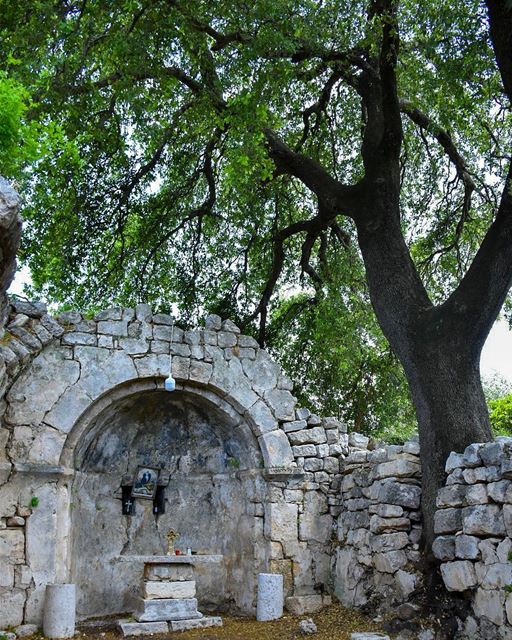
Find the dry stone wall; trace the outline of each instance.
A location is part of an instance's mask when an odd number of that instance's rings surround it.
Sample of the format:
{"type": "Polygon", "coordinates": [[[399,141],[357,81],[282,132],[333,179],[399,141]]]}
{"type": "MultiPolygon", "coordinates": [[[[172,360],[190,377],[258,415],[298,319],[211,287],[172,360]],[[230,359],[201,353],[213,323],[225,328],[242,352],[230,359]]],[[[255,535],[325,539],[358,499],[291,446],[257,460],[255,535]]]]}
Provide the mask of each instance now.
{"type": "MultiPolygon", "coordinates": [[[[0,572],[4,578],[0,588],[0,626],[40,621],[45,587],[49,582],[70,580],[73,527],[71,506],[78,453],[95,441],[93,425],[99,414],[126,396],[161,389],[169,370],[169,353],[178,393],[190,394],[222,411],[232,429],[249,429],[247,442],[254,441],[262,462],[258,490],[247,496],[244,517],[251,524],[244,528],[254,545],[253,571],[278,571],[284,575],[288,608],[296,612],[317,610],[329,600],[333,533],[339,511],[340,461],[348,451],[345,425],[332,418],[321,418],[295,406],[291,382],[252,337],[243,335],[233,322],[209,315],[203,328],[187,332],[172,326],[171,316],[153,313],[148,305],[108,309],[90,319],[75,311],[51,317],[43,303],[14,300],[0,350],[1,382],[0,473],[0,572]],[[30,507],[34,497],[40,504],[30,507]]],[[[254,603],[245,597],[245,605],[249,611],[254,603]]]]}
{"type": "Polygon", "coordinates": [[[342,461],[341,508],[337,531],[338,544],[335,579],[335,593],[344,604],[353,607],[368,607],[372,610],[388,610],[391,606],[407,601],[411,594],[421,587],[422,579],[420,564],[419,544],[421,536],[421,516],[419,510],[421,497],[420,478],[419,445],[415,439],[402,446],[384,446],[368,449],[369,439],[361,434],[351,433],[349,437],[350,454],[342,461]]]}
{"type": "Polygon", "coordinates": [[[447,591],[463,594],[471,602],[472,614],[460,623],[459,638],[480,638],[484,640],[511,639],[512,632],[512,438],[498,437],[496,441],[483,444],[472,444],[462,453],[452,453],[446,462],[447,483],[438,494],[435,518],[435,532],[438,536],[433,544],[433,551],[441,563],[441,572],[447,591]]]}

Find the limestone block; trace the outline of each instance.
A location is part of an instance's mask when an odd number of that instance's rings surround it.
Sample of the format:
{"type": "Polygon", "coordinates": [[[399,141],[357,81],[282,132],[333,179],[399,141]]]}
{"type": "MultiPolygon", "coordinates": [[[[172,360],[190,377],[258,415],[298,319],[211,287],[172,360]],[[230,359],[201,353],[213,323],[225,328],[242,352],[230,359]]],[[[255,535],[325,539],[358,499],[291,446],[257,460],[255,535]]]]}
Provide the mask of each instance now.
{"type": "MultiPolygon", "coordinates": [[[[242,413],[246,410],[250,409],[258,400],[258,396],[254,392],[246,380],[242,378],[239,383],[232,387],[229,394],[231,403],[238,411],[242,413]]],[[[257,432],[256,435],[260,435],[257,432]]]]}
{"type": "Polygon", "coordinates": [[[501,462],[503,457],[504,443],[500,442],[489,442],[482,445],[479,450],[479,455],[482,461],[485,466],[499,466],[501,462]]]}
{"type": "Polygon", "coordinates": [[[44,422],[63,433],[69,433],[79,417],[91,404],[91,399],[87,394],[85,390],[75,385],[66,390],[44,417],[44,422]]]}
{"type": "MultiPolygon", "coordinates": [[[[499,562],[499,560],[496,551],[496,547],[495,540],[489,539],[484,539],[479,544],[479,548],[481,555],[483,563],[487,565],[499,562]]],[[[483,573],[482,578],[483,580],[483,573]]]]}
{"type": "Polygon", "coordinates": [[[356,432],[350,432],[349,435],[349,446],[358,449],[366,450],[368,447],[369,441],[368,437],[356,432]]]}
{"type": "Polygon", "coordinates": [[[13,335],[17,337],[25,346],[31,354],[35,354],[39,352],[42,348],[42,344],[40,340],[32,333],[21,327],[11,327],[9,332],[13,335]]]}
{"type": "Polygon", "coordinates": [[[487,485],[479,483],[467,487],[465,501],[467,505],[487,504],[489,501],[487,490],[487,485]]]}
{"type": "Polygon", "coordinates": [[[486,567],[485,574],[480,586],[486,589],[503,589],[508,585],[512,584],[512,564],[508,563],[494,563],[486,567]]]}
{"type": "Polygon", "coordinates": [[[277,420],[282,421],[294,421],[294,415],[296,400],[289,391],[285,390],[274,389],[266,392],[265,391],[264,398],[272,410],[277,420]]]}
{"type": "Polygon", "coordinates": [[[477,505],[462,509],[463,527],[464,533],[470,535],[490,535],[503,536],[505,533],[505,526],[502,512],[499,506],[495,505],[477,505]]]}
{"type": "Polygon", "coordinates": [[[404,513],[403,507],[397,505],[381,504],[371,504],[368,511],[372,514],[376,514],[383,518],[392,518],[403,517],[404,513]]]}
{"type": "Polygon", "coordinates": [[[390,640],[389,636],[381,633],[369,632],[353,632],[351,636],[350,640],[390,640]]]}
{"type": "Polygon", "coordinates": [[[482,460],[479,451],[482,445],[478,443],[474,443],[467,446],[463,454],[463,463],[464,467],[478,467],[482,465],[482,460]]]}
{"type": "MultiPolygon", "coordinates": [[[[170,346],[170,354],[183,357],[191,357],[191,348],[188,344],[176,343],[173,342],[170,346]]],[[[162,329],[167,327],[159,327],[162,329]]]]}
{"type": "Polygon", "coordinates": [[[75,358],[80,361],[82,374],[77,385],[92,399],[96,399],[105,392],[122,383],[137,378],[137,373],[131,357],[122,351],[112,351],[91,347],[75,347],[75,358]]]}
{"type": "Polygon", "coordinates": [[[281,429],[262,434],[258,439],[263,456],[266,468],[280,466],[289,467],[294,461],[292,450],[286,434],[281,429]]]}
{"type": "Polygon", "coordinates": [[[416,589],[417,581],[417,577],[412,573],[399,569],[394,576],[398,590],[401,594],[404,599],[408,599],[411,593],[416,589]]]}
{"type": "MultiPolygon", "coordinates": [[[[316,459],[317,451],[315,445],[301,445],[299,446],[293,446],[292,450],[293,456],[298,457],[315,457],[316,459]]],[[[319,469],[323,467],[323,465],[320,460],[320,464],[319,469]]]]}
{"type": "Polygon", "coordinates": [[[217,335],[217,343],[219,347],[224,348],[234,347],[237,343],[237,336],[233,333],[221,331],[217,335]]]}
{"type": "Polygon", "coordinates": [[[97,321],[118,321],[122,319],[123,315],[123,309],[119,305],[115,307],[111,307],[101,311],[96,314],[94,319],[97,321]]]}
{"type": "Polygon", "coordinates": [[[22,373],[11,388],[7,396],[8,404],[7,417],[10,423],[24,425],[41,423],[46,412],[52,407],[67,388],[77,382],[81,373],[79,363],[66,358],[69,350],[59,347],[47,349],[34,358],[30,368],[22,373]]]}
{"type": "Polygon", "coordinates": [[[253,421],[252,426],[253,432],[257,435],[261,435],[277,429],[278,424],[267,405],[261,400],[257,400],[249,409],[247,413],[253,421]]]}
{"type": "MultiPolygon", "coordinates": [[[[319,471],[323,469],[323,460],[315,457],[305,458],[303,466],[304,470],[310,472],[314,472],[319,471]]],[[[292,449],[294,452],[298,448],[294,447],[292,449]]]]}
{"type": "Polygon", "coordinates": [[[258,580],[257,605],[256,617],[258,621],[266,621],[278,619],[283,616],[283,576],[280,574],[258,573],[258,580]]]}
{"type": "MultiPolygon", "coordinates": [[[[147,353],[149,350],[149,342],[147,339],[143,338],[140,339],[127,337],[129,338],[119,338],[119,344],[120,348],[130,355],[147,353]]],[[[99,337],[105,337],[104,335],[99,337]]]]}
{"type": "Polygon", "coordinates": [[[212,374],[213,368],[211,364],[204,362],[193,360],[190,364],[189,376],[189,380],[203,384],[208,384],[209,381],[212,374]]]}
{"type": "Polygon", "coordinates": [[[313,444],[321,444],[326,442],[326,435],[324,429],[321,427],[314,427],[309,429],[305,429],[300,431],[293,431],[288,433],[288,437],[292,445],[313,444]]]}
{"type": "Polygon", "coordinates": [[[317,426],[321,424],[322,424],[322,420],[319,416],[315,414],[312,414],[308,417],[307,422],[309,426],[317,426]]]}
{"type": "Polygon", "coordinates": [[[19,529],[4,529],[0,531],[0,562],[13,565],[16,564],[21,564],[24,562],[25,554],[25,539],[24,532],[19,529]]]}
{"type": "Polygon", "coordinates": [[[194,598],[196,594],[196,584],[194,580],[186,581],[160,581],[145,581],[143,587],[143,594],[144,598],[152,599],[161,598],[175,599],[182,598],[194,598]]]}
{"type": "Polygon", "coordinates": [[[445,466],[445,472],[448,474],[452,472],[456,468],[464,467],[464,462],[463,458],[465,457],[461,454],[455,452],[451,452],[447,459],[445,466]]]}
{"type": "Polygon", "coordinates": [[[0,628],[14,627],[20,625],[23,621],[25,598],[25,592],[18,590],[0,591],[0,628]]]}
{"type": "Polygon", "coordinates": [[[485,617],[496,625],[500,626],[504,624],[504,593],[499,591],[492,591],[480,588],[476,590],[476,591],[473,601],[473,609],[477,618],[485,617]]]}
{"type": "MultiPolygon", "coordinates": [[[[439,534],[454,533],[462,529],[462,509],[458,508],[446,508],[448,509],[437,510],[434,516],[434,533],[439,534]]],[[[463,530],[467,533],[472,533],[472,531],[463,530]]]]}
{"type": "Polygon", "coordinates": [[[497,545],[496,554],[499,562],[504,563],[509,561],[510,554],[512,551],[512,540],[507,537],[497,545]]]}
{"type": "Polygon", "coordinates": [[[438,560],[445,561],[453,560],[455,557],[455,536],[440,536],[435,539],[432,545],[432,551],[434,555],[438,560]]]}
{"type": "Polygon", "coordinates": [[[43,632],[46,637],[51,639],[70,638],[74,636],[75,630],[76,603],[75,588],[75,584],[48,584],[46,588],[46,593],[43,618],[43,632]]]}
{"type": "Polygon", "coordinates": [[[163,354],[151,354],[138,358],[134,358],[134,364],[137,371],[138,377],[142,378],[147,377],[167,377],[169,373],[169,357],[163,354]]]}
{"type": "Polygon", "coordinates": [[[154,599],[150,600],[144,599],[138,599],[136,610],[133,615],[138,622],[147,622],[169,620],[180,620],[198,618],[203,616],[197,610],[197,601],[194,597],[189,599],[154,599]]]}
{"type": "Polygon", "coordinates": [[[275,503],[265,503],[264,535],[268,539],[276,542],[297,541],[297,521],[298,509],[297,504],[275,503]]]}
{"type": "Polygon", "coordinates": [[[111,320],[99,321],[97,325],[97,330],[98,334],[104,334],[111,335],[119,337],[128,337],[128,320],[111,320]]]}
{"type": "Polygon", "coordinates": [[[407,564],[407,557],[404,551],[400,550],[396,550],[383,553],[375,553],[373,557],[373,562],[376,570],[385,573],[394,573],[403,567],[407,564]]]}
{"type": "Polygon", "coordinates": [[[333,521],[332,517],[328,514],[323,515],[319,515],[313,512],[305,512],[299,516],[299,538],[302,540],[314,540],[320,543],[325,544],[329,539],[332,531],[333,521]]]}
{"type": "Polygon", "coordinates": [[[283,430],[287,433],[298,431],[300,431],[307,428],[307,422],[304,418],[304,420],[297,420],[290,422],[285,423],[283,426],[283,430]]]}
{"type": "Polygon", "coordinates": [[[421,492],[421,488],[417,486],[393,482],[385,482],[380,486],[378,494],[378,501],[384,503],[397,505],[411,509],[418,509],[420,505],[421,492]]]}
{"type": "Polygon", "coordinates": [[[449,474],[446,480],[446,485],[461,484],[466,484],[463,474],[464,470],[461,468],[457,468],[449,474]]]}
{"type": "Polygon", "coordinates": [[[404,517],[396,518],[382,518],[375,514],[370,517],[370,528],[371,532],[376,534],[397,531],[406,531],[411,527],[409,518],[404,517]]]}
{"type": "Polygon", "coordinates": [[[169,621],[169,630],[172,632],[185,631],[193,629],[201,629],[216,626],[223,626],[222,618],[215,616],[204,616],[200,618],[185,620],[173,620],[169,621]]]}
{"type": "Polygon", "coordinates": [[[45,347],[47,345],[52,341],[54,337],[43,325],[39,323],[35,323],[32,329],[34,333],[45,347]]]}
{"type": "Polygon", "coordinates": [[[38,632],[38,626],[34,624],[24,624],[16,627],[15,631],[17,638],[23,638],[31,636],[38,632]]]}
{"type": "Polygon", "coordinates": [[[467,484],[474,484],[478,482],[486,482],[497,481],[501,479],[500,470],[496,467],[477,467],[475,468],[464,469],[463,473],[462,473],[464,480],[467,484]]]}
{"type": "Polygon", "coordinates": [[[512,484],[512,482],[508,480],[503,480],[487,484],[487,493],[489,498],[493,501],[499,503],[503,503],[507,501],[507,492],[512,484]]]}
{"type": "Polygon", "coordinates": [[[477,585],[477,579],[474,567],[472,562],[465,560],[460,560],[441,564],[440,568],[444,583],[448,591],[454,591],[461,592],[471,588],[477,585]]]}
{"type": "Polygon", "coordinates": [[[324,605],[321,595],[305,595],[301,596],[293,596],[286,598],[285,603],[286,608],[292,615],[302,615],[310,613],[316,613],[322,609],[324,605]]]}
{"type": "Polygon", "coordinates": [[[457,558],[464,559],[477,559],[481,555],[478,546],[480,541],[477,537],[465,535],[461,535],[459,536],[455,536],[455,554],[457,558]]]}
{"type": "Polygon", "coordinates": [[[170,326],[174,324],[174,320],[172,316],[168,314],[161,313],[157,313],[152,316],[152,321],[154,324],[170,326]]]}
{"type": "Polygon", "coordinates": [[[119,620],[118,626],[123,636],[135,636],[150,635],[162,633],[168,633],[169,630],[167,622],[163,621],[159,622],[132,622],[128,620],[119,620]]]}
{"type": "Polygon", "coordinates": [[[135,316],[137,320],[147,322],[151,322],[152,318],[152,310],[150,304],[141,303],[136,305],[135,310],[135,316]]]}
{"type": "Polygon", "coordinates": [[[97,338],[95,334],[80,332],[70,332],[65,334],[62,338],[62,344],[70,346],[80,345],[87,346],[96,346],[97,342],[97,338]]]}
{"type": "Polygon", "coordinates": [[[505,607],[507,620],[510,626],[511,624],[512,626],[512,594],[508,594],[506,598],[505,603],[505,607]]]}
{"type": "Polygon", "coordinates": [[[252,336],[240,335],[239,338],[239,346],[242,348],[248,348],[259,349],[259,345],[257,341],[252,336]]]}
{"type": "Polygon", "coordinates": [[[194,573],[193,566],[188,564],[148,564],[145,566],[144,575],[146,580],[151,581],[163,580],[178,581],[192,581],[194,578],[194,573]]]}
{"type": "Polygon", "coordinates": [[[65,332],[64,328],[51,316],[46,313],[40,320],[41,324],[52,336],[56,337],[60,337],[65,332]]]}
{"type": "Polygon", "coordinates": [[[512,537],[512,504],[504,504],[502,512],[506,530],[508,537],[512,537]]]}
{"type": "Polygon", "coordinates": [[[395,477],[399,478],[404,477],[417,477],[421,474],[421,469],[420,465],[405,459],[398,459],[382,463],[376,466],[373,472],[373,477],[376,479],[381,479],[391,477],[395,477]]]}
{"type": "Polygon", "coordinates": [[[0,557],[0,586],[5,588],[12,589],[14,585],[14,566],[9,564],[7,559],[0,557]]]}
{"type": "Polygon", "coordinates": [[[437,508],[446,507],[454,507],[463,506],[466,494],[467,487],[459,484],[458,484],[441,487],[437,493],[436,504],[437,508]]]}
{"type": "Polygon", "coordinates": [[[371,537],[370,542],[371,550],[376,553],[402,549],[408,546],[410,540],[406,532],[397,532],[381,535],[375,535],[371,537]]]}

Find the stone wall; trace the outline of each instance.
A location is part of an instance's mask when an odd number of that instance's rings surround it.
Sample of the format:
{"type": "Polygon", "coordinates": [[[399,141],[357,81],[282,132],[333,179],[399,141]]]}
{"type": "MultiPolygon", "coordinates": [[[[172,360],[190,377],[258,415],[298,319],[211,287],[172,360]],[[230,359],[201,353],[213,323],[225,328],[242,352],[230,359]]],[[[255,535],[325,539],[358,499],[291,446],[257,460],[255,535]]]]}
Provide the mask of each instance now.
{"type": "Polygon", "coordinates": [[[335,595],[346,605],[352,607],[365,607],[373,611],[385,611],[397,604],[407,601],[411,594],[421,587],[422,579],[420,564],[419,542],[421,535],[421,518],[419,510],[421,498],[419,448],[417,441],[411,441],[402,446],[381,446],[368,451],[369,439],[361,434],[351,433],[349,437],[350,453],[342,462],[341,505],[337,534],[338,542],[335,577],[335,595]]]}
{"type": "MultiPolygon", "coordinates": [[[[112,308],[90,319],[75,311],[53,318],[42,303],[13,301],[7,330],[0,346],[0,362],[5,366],[2,387],[0,442],[0,575],[0,627],[25,622],[40,623],[45,586],[51,582],[74,579],[86,583],[93,568],[80,561],[80,521],[90,528],[101,521],[101,530],[119,529],[119,541],[110,555],[134,552],[138,532],[151,521],[143,509],[128,528],[120,515],[119,492],[123,469],[117,469],[106,453],[114,441],[123,447],[122,428],[107,438],[109,410],[121,413],[130,401],[135,408],[146,394],[163,394],[163,380],[169,373],[169,353],[173,353],[173,375],[177,381],[176,398],[191,398],[199,406],[206,407],[212,432],[218,435],[215,463],[200,471],[218,485],[219,512],[209,525],[212,531],[222,518],[236,520],[240,526],[226,533],[223,582],[231,582],[237,594],[225,592],[224,604],[213,598],[211,604],[251,612],[255,604],[254,580],[258,571],[278,571],[284,574],[288,609],[295,611],[314,611],[329,600],[333,533],[339,510],[340,461],[347,452],[346,428],[333,418],[320,418],[296,406],[289,380],[270,356],[231,322],[209,315],[202,330],[171,329],[172,317],[153,313],[146,304],[133,309],[112,308]],[[239,495],[229,514],[229,493],[239,495]],[[248,561],[247,548],[254,553],[248,561]]],[[[194,475],[194,456],[205,454],[184,439],[182,450],[170,454],[164,470],[176,476],[174,489],[170,486],[168,498],[181,500],[180,509],[193,498],[177,485],[194,475]]],[[[101,614],[129,609],[128,598],[120,598],[117,592],[103,599],[100,593],[107,576],[98,574],[88,590],[79,586],[81,614],[90,615],[102,605],[101,614]]],[[[129,434],[145,428],[134,411],[124,411],[129,434]]],[[[146,540],[153,550],[163,539],[154,519],[146,540]]],[[[149,465],[162,466],[162,459],[141,450],[139,458],[149,465]]],[[[198,425],[191,420],[191,433],[198,425]]]]}
{"type": "Polygon", "coordinates": [[[512,639],[512,439],[499,437],[496,441],[484,444],[472,444],[462,453],[452,453],[446,462],[447,481],[438,494],[435,521],[435,532],[438,536],[434,543],[433,549],[436,556],[441,562],[441,572],[447,590],[461,595],[470,600],[472,612],[460,625],[459,638],[479,638],[483,640],[512,639]]]}

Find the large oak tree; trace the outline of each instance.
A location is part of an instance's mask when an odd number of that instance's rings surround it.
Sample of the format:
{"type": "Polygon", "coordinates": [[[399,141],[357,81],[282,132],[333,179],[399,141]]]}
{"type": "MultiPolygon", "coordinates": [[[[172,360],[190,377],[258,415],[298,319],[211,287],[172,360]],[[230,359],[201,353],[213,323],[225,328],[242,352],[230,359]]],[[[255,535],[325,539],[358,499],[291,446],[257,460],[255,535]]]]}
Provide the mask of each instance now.
{"type": "Polygon", "coordinates": [[[25,247],[36,287],[53,299],[87,305],[99,300],[161,299],[172,292],[184,310],[224,306],[249,323],[258,322],[260,342],[265,343],[270,316],[284,284],[307,287],[296,274],[306,274],[318,298],[333,269],[352,280],[338,289],[341,302],[357,286],[358,260],[362,259],[371,301],[380,327],[403,366],[418,418],[423,466],[423,506],[426,544],[431,543],[434,499],[448,452],[491,437],[479,372],[480,349],[505,300],[512,279],[512,206],[511,183],[512,11],[508,0],[423,2],[388,0],[257,0],[254,5],[238,0],[121,0],[111,3],[92,0],[1,2],[3,68],[28,87],[34,99],[29,116],[40,124],[44,153],[26,177],[28,226],[25,247]]]}

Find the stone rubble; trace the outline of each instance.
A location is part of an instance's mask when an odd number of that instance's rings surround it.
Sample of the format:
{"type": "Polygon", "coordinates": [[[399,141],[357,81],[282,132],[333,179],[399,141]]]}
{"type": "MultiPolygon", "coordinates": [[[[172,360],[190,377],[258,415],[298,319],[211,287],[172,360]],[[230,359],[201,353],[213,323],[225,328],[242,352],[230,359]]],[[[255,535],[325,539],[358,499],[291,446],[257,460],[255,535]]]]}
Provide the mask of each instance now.
{"type": "Polygon", "coordinates": [[[451,453],[446,463],[447,483],[438,493],[435,520],[437,537],[433,546],[433,552],[441,563],[441,575],[448,591],[464,593],[470,598],[473,612],[460,626],[458,638],[507,639],[512,638],[512,479],[512,438],[500,437],[493,442],[469,445],[463,453],[451,453]]]}

